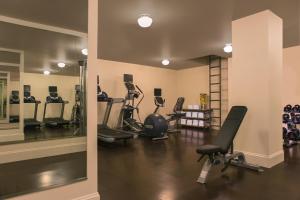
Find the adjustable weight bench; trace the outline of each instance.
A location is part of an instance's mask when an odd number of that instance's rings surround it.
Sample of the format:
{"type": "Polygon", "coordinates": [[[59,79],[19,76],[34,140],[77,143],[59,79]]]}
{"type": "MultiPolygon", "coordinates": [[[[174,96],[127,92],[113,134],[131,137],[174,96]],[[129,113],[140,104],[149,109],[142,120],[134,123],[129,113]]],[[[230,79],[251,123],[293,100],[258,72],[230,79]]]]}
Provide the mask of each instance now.
{"type": "Polygon", "coordinates": [[[207,158],[203,166],[199,177],[197,182],[205,184],[211,168],[214,165],[220,164],[220,163],[224,164],[224,168],[220,171],[223,172],[231,165],[245,168],[253,170],[259,172],[263,172],[263,169],[259,166],[250,164],[246,162],[244,154],[240,152],[233,152],[233,141],[245,116],[247,111],[247,107],[243,106],[233,106],[230,111],[220,130],[218,135],[216,139],[213,144],[205,145],[199,147],[196,152],[202,156],[198,160],[198,162],[204,158],[207,158]]]}

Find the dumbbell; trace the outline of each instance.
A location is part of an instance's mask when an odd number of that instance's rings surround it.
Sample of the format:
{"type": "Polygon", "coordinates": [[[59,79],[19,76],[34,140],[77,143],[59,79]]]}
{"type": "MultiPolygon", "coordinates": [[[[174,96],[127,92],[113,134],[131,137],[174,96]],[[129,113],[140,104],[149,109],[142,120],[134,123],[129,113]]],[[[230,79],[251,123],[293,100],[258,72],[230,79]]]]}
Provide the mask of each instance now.
{"type": "Polygon", "coordinates": [[[288,122],[287,125],[287,129],[290,130],[296,129],[296,125],[294,123],[288,122]]]}
{"type": "Polygon", "coordinates": [[[288,114],[284,114],[282,115],[283,119],[283,123],[285,123],[285,124],[289,122],[290,120],[290,115],[288,114]]]}
{"type": "Polygon", "coordinates": [[[291,118],[293,123],[296,124],[300,124],[300,116],[298,113],[297,115],[293,115],[292,118],[291,118]]]}
{"type": "Polygon", "coordinates": [[[289,113],[292,111],[292,106],[289,104],[284,107],[284,112],[289,113]]]}
{"type": "Polygon", "coordinates": [[[299,113],[300,111],[300,105],[296,104],[292,109],[292,112],[297,113],[299,113]]]}

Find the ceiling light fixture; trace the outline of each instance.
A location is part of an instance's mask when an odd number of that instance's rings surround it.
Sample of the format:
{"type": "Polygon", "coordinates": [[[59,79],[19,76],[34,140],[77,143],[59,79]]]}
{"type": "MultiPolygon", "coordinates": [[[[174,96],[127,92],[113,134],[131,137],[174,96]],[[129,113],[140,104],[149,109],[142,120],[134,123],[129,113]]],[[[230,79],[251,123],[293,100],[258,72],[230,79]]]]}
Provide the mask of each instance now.
{"type": "Polygon", "coordinates": [[[164,59],[162,62],[163,65],[166,66],[170,64],[170,61],[168,59],[164,59]]]}
{"type": "Polygon", "coordinates": [[[45,70],[43,73],[45,75],[50,75],[50,71],[45,70]]]}
{"type": "Polygon", "coordinates": [[[87,56],[88,54],[88,49],[85,48],[81,50],[82,54],[87,56]]]}
{"type": "Polygon", "coordinates": [[[63,68],[67,65],[66,64],[61,62],[62,63],[59,63],[57,64],[59,68],[63,68]]]}
{"type": "Polygon", "coordinates": [[[233,49],[231,44],[226,44],[224,48],[224,52],[229,53],[230,53],[234,50],[233,49]]]}
{"type": "Polygon", "coordinates": [[[143,28],[147,28],[151,26],[153,22],[153,20],[150,16],[143,14],[145,15],[141,15],[138,19],[137,21],[139,26],[143,28]]]}

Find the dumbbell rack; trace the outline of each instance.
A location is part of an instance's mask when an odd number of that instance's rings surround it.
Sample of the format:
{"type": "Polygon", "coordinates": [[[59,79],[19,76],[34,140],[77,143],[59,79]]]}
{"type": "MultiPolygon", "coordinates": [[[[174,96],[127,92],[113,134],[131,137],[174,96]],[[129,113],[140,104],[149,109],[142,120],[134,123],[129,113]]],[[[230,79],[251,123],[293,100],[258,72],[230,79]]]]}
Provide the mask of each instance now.
{"type": "Polygon", "coordinates": [[[283,120],[283,146],[287,148],[297,144],[300,139],[300,132],[298,128],[297,129],[297,124],[300,124],[300,107],[299,105],[295,105],[293,108],[291,105],[287,105],[284,109],[283,120]]]}

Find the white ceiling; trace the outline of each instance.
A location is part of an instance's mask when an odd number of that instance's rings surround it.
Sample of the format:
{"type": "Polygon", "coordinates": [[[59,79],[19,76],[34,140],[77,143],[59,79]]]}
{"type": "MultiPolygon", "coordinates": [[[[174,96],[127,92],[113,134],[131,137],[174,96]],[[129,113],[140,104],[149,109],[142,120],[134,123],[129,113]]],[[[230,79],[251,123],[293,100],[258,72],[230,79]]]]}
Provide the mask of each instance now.
{"type": "MultiPolygon", "coordinates": [[[[177,69],[202,65],[208,60],[202,58],[212,54],[224,56],[231,56],[223,52],[224,43],[231,43],[231,22],[236,19],[268,9],[283,18],[284,26],[284,48],[300,44],[300,0],[190,0],[186,1],[172,0],[99,0],[99,32],[98,57],[103,59],[161,67],[162,58],[171,58],[170,68],[177,69]],[[139,15],[147,13],[153,17],[153,26],[149,29],[142,29],[138,27],[136,21],[139,15]]],[[[0,15],[4,15],[36,22],[75,30],[83,32],[87,32],[87,0],[0,0],[0,15]]],[[[32,65],[46,67],[61,59],[58,55],[73,55],[65,59],[77,58],[74,53],[83,43],[75,39],[72,43],[67,37],[42,33],[39,43],[35,42],[36,33],[33,37],[25,33],[31,42],[26,41],[22,48],[28,48],[28,68],[32,65]],[[52,43],[48,41],[48,37],[53,39],[52,43]],[[48,51],[43,48],[49,47],[48,51]]],[[[0,46],[3,41],[2,36],[4,31],[0,30],[0,46]]],[[[14,42],[12,36],[6,35],[8,41],[14,42]]],[[[5,32],[13,32],[11,28],[5,32]]],[[[22,34],[28,31],[22,30],[22,34]]],[[[21,37],[22,41],[27,39],[21,37]]],[[[9,46],[8,42],[3,42],[9,46]]]]}
{"type": "Polygon", "coordinates": [[[212,55],[231,56],[223,52],[223,48],[226,43],[231,43],[231,21],[264,10],[269,9],[284,19],[284,47],[287,47],[299,44],[299,27],[300,23],[299,8],[299,0],[190,0],[186,1],[162,0],[132,0],[128,1],[120,0],[101,0],[99,4],[100,15],[99,16],[99,32],[98,57],[104,59],[162,67],[161,60],[164,58],[171,58],[171,64],[167,67],[176,69],[203,65],[203,56],[212,55]],[[142,14],[149,14],[153,19],[153,26],[148,29],[142,29],[137,26],[136,20],[142,14]]]}

